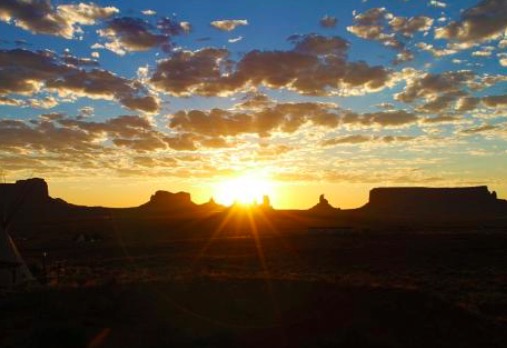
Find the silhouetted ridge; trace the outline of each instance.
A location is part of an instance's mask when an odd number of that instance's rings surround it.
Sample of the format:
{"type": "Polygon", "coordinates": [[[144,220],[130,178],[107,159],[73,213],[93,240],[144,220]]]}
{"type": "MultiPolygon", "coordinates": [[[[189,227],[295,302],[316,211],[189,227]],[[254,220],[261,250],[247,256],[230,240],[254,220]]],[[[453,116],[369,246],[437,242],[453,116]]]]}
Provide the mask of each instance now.
{"type": "Polygon", "coordinates": [[[189,193],[185,192],[172,193],[167,191],[156,191],[156,193],[151,196],[149,202],[145,203],[140,207],[161,210],[170,210],[188,208],[195,208],[196,206],[191,200],[191,196],[189,193]]]}
{"type": "Polygon", "coordinates": [[[497,214],[507,207],[505,201],[496,199],[496,192],[490,192],[486,186],[480,186],[476,187],[442,188],[408,187],[375,188],[370,191],[369,203],[363,208],[371,213],[395,215],[420,215],[445,214],[453,215],[468,214],[478,214],[482,215],[497,214]]]}
{"type": "Polygon", "coordinates": [[[211,199],[207,202],[198,206],[202,209],[212,211],[221,211],[225,209],[225,207],[217,203],[216,202],[213,198],[209,198],[211,199]]]}

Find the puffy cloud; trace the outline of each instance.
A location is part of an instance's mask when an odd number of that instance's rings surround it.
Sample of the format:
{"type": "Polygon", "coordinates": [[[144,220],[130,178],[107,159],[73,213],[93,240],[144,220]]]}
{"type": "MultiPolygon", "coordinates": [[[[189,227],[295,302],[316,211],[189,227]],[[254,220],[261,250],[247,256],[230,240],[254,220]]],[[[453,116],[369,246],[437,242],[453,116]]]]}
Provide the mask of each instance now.
{"type": "Polygon", "coordinates": [[[243,103],[237,108],[231,110],[217,109],[206,111],[199,110],[179,111],[170,116],[169,127],[176,131],[201,137],[216,138],[239,137],[246,134],[255,134],[262,138],[270,137],[275,133],[292,134],[306,126],[321,127],[329,129],[335,129],[341,126],[355,126],[363,128],[375,128],[379,127],[392,128],[404,127],[417,122],[419,117],[411,113],[403,110],[358,114],[340,109],[336,104],[322,103],[302,102],[298,103],[279,103],[255,105],[250,109],[245,108],[243,103]]]}
{"type": "Polygon", "coordinates": [[[425,16],[419,16],[408,18],[399,16],[395,16],[384,8],[372,8],[363,13],[356,14],[354,17],[354,25],[347,27],[347,30],[357,36],[364,39],[378,41],[384,45],[401,51],[393,62],[396,64],[413,59],[413,55],[406,47],[406,40],[413,37],[416,32],[428,32],[434,21],[433,19],[425,16]]]}
{"type": "Polygon", "coordinates": [[[178,163],[167,154],[185,150],[196,150],[194,136],[183,134],[172,136],[158,130],[147,118],[131,115],[119,116],[104,121],[94,122],[77,118],[70,118],[62,114],[53,113],[41,115],[37,120],[24,121],[0,118],[0,159],[3,168],[10,171],[31,169],[57,176],[68,175],[87,175],[91,172],[101,174],[111,171],[122,171],[140,167],[150,167],[150,171],[145,175],[156,175],[168,167],[178,167],[178,163]]]}
{"type": "Polygon", "coordinates": [[[459,111],[470,111],[476,108],[480,102],[480,98],[470,97],[463,97],[458,100],[456,104],[456,110],[459,111]]]}
{"type": "Polygon", "coordinates": [[[239,20],[238,19],[234,20],[221,20],[211,21],[210,25],[215,28],[224,31],[231,31],[235,29],[239,26],[244,26],[248,25],[248,20],[244,19],[239,20]]]}
{"type": "Polygon", "coordinates": [[[406,70],[407,74],[407,84],[402,92],[395,94],[395,99],[405,103],[416,103],[415,109],[419,112],[432,113],[438,113],[443,111],[462,112],[471,111],[478,107],[481,103],[487,106],[494,107],[502,104],[503,96],[482,97],[482,98],[472,96],[474,92],[482,90],[504,81],[507,79],[504,75],[478,75],[469,70],[449,71],[439,74],[422,73],[406,70]]]}
{"type": "Polygon", "coordinates": [[[497,54],[497,56],[499,59],[499,64],[504,67],[507,67],[507,53],[501,53],[497,54]]]}
{"type": "Polygon", "coordinates": [[[475,81],[476,75],[471,71],[463,70],[461,71],[452,71],[439,74],[431,74],[429,73],[418,75],[408,79],[407,84],[403,91],[395,95],[395,99],[406,103],[410,103],[422,98],[428,101],[431,101],[443,94],[451,95],[452,94],[456,97],[460,95],[460,91],[475,81]]]}
{"type": "Polygon", "coordinates": [[[289,39],[294,43],[294,49],[287,51],[266,51],[254,50],[247,53],[237,62],[230,60],[228,51],[223,49],[208,48],[193,52],[189,51],[175,52],[170,58],[159,61],[151,82],[159,90],[178,96],[187,96],[193,94],[209,96],[226,95],[242,91],[247,91],[262,86],[270,88],[283,88],[307,95],[358,95],[381,90],[391,84],[392,80],[391,72],[380,66],[370,66],[364,62],[347,62],[346,57],[348,42],[338,37],[327,37],[311,34],[302,36],[293,36],[289,39]]]}
{"type": "MultiPolygon", "coordinates": [[[[108,71],[94,68],[90,70],[68,64],[69,56],[61,58],[48,51],[31,51],[19,49],[13,50],[0,50],[0,79],[2,83],[0,87],[0,94],[6,95],[13,94],[19,94],[32,95],[38,92],[44,87],[50,91],[56,92],[63,96],[83,96],[96,99],[117,100],[125,106],[132,109],[148,112],[154,112],[158,110],[158,100],[153,96],[138,82],[120,77],[108,71]]],[[[81,60],[72,56],[72,62],[81,60]]]]}
{"type": "Polygon", "coordinates": [[[158,62],[156,70],[150,80],[155,87],[160,90],[176,96],[189,96],[193,94],[197,94],[209,96],[230,92],[234,92],[242,84],[235,82],[235,79],[228,77],[223,71],[230,63],[228,51],[224,49],[210,48],[206,48],[195,52],[187,51],[182,51],[176,52],[169,58],[158,62]]]}
{"type": "Polygon", "coordinates": [[[188,111],[178,111],[170,117],[169,127],[187,133],[211,137],[233,137],[245,134],[257,134],[262,137],[267,137],[274,132],[294,133],[304,125],[310,122],[317,126],[334,127],[338,125],[340,111],[335,104],[315,103],[280,103],[250,110],[241,108],[237,111],[218,109],[213,109],[209,111],[192,110],[188,111]]]}
{"type": "Polygon", "coordinates": [[[103,47],[121,55],[127,52],[140,51],[146,51],[156,47],[161,47],[165,49],[169,49],[170,45],[169,39],[171,35],[176,35],[182,33],[183,29],[179,23],[174,22],[167,18],[160,21],[157,29],[147,22],[138,18],[126,17],[111,19],[107,24],[106,28],[99,30],[99,35],[108,40],[104,45],[98,44],[93,47],[98,48],[103,47]],[[163,33],[156,33],[156,29],[163,33]]]}
{"type": "Polygon", "coordinates": [[[322,28],[332,28],[336,27],[337,23],[338,22],[336,17],[327,15],[326,15],[322,17],[319,22],[322,28]]]}
{"type": "Polygon", "coordinates": [[[393,15],[384,8],[373,8],[362,13],[356,14],[354,18],[354,25],[347,27],[347,30],[357,36],[364,39],[379,41],[385,45],[397,48],[401,48],[401,43],[394,37],[394,33],[388,33],[388,20],[393,18],[393,15]]]}
{"type": "Polygon", "coordinates": [[[411,37],[417,32],[425,32],[429,30],[433,24],[433,19],[425,16],[419,16],[410,18],[400,17],[395,17],[388,22],[394,32],[399,33],[407,37],[411,37]]]}
{"type": "Polygon", "coordinates": [[[445,48],[441,48],[443,49],[436,48],[431,44],[421,42],[417,44],[415,46],[424,51],[430,52],[433,56],[437,57],[441,57],[450,55],[454,54],[458,52],[459,51],[455,49],[445,48]]]}
{"type": "Polygon", "coordinates": [[[52,96],[48,96],[41,99],[30,99],[26,100],[26,106],[33,107],[31,108],[49,109],[54,107],[58,105],[58,101],[53,97],[52,96]]]}
{"type": "Polygon", "coordinates": [[[482,0],[477,5],[462,12],[460,20],[456,22],[450,22],[446,27],[438,28],[435,32],[435,38],[446,39],[458,42],[459,46],[463,48],[467,48],[473,46],[478,43],[494,39],[500,38],[504,33],[507,28],[507,2],[503,0],[482,0]]]}
{"type": "Polygon", "coordinates": [[[2,150],[9,150],[15,152],[25,151],[29,149],[37,151],[89,151],[96,147],[94,143],[95,137],[81,130],[63,127],[57,127],[54,122],[48,121],[41,122],[34,126],[18,120],[6,120],[4,119],[0,121],[0,142],[2,150]]]}
{"type": "Polygon", "coordinates": [[[393,62],[393,64],[399,64],[405,62],[410,61],[414,59],[414,55],[411,51],[407,50],[402,50],[397,54],[395,59],[393,62]]]}
{"type": "Polygon", "coordinates": [[[185,33],[190,33],[188,32],[192,31],[192,26],[190,22],[186,21],[183,21],[179,23],[180,27],[182,28],[185,33]]]}
{"type": "Polygon", "coordinates": [[[101,7],[93,3],[65,4],[54,7],[49,0],[45,1],[31,0],[3,0],[0,4],[0,20],[8,23],[12,22],[17,26],[33,33],[44,34],[59,36],[69,39],[73,38],[75,34],[82,31],[81,25],[94,25],[98,20],[105,19],[119,12],[118,8],[112,7],[101,7]]]}
{"type": "Polygon", "coordinates": [[[482,47],[480,50],[472,52],[472,56],[477,57],[490,57],[492,54],[492,52],[495,48],[492,46],[485,46],[487,47],[482,47]]]}

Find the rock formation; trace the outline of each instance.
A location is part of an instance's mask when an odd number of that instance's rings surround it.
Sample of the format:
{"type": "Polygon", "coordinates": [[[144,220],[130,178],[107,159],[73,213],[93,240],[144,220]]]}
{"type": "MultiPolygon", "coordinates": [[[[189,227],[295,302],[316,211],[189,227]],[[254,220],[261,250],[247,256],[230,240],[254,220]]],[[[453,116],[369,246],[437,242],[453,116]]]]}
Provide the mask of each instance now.
{"type": "Polygon", "coordinates": [[[434,215],[455,215],[466,214],[493,215],[502,211],[506,205],[505,201],[496,199],[496,193],[490,193],[486,185],[476,187],[442,188],[408,187],[375,188],[370,191],[369,201],[363,209],[368,212],[376,214],[397,215],[421,216],[434,215]]]}
{"type": "Polygon", "coordinates": [[[189,193],[185,192],[172,193],[167,191],[156,191],[150,198],[149,202],[145,203],[140,207],[159,210],[170,210],[190,208],[194,208],[197,206],[191,201],[191,197],[189,193]]]}
{"type": "Polygon", "coordinates": [[[309,210],[312,214],[323,215],[328,215],[333,214],[341,210],[339,208],[335,208],[329,204],[328,200],[325,197],[322,193],[319,197],[319,201],[316,205],[309,209],[309,210]]]}

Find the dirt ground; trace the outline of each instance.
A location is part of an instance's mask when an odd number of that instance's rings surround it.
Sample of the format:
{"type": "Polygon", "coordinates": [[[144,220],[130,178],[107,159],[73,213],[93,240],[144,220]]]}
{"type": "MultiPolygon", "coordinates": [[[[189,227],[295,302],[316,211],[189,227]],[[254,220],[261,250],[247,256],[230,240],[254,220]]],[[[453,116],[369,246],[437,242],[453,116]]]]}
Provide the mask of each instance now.
{"type": "MultiPolygon", "coordinates": [[[[245,235],[220,235],[175,239],[154,243],[122,243],[121,239],[91,243],[77,243],[63,247],[46,248],[46,266],[50,270],[46,285],[4,294],[0,297],[0,347],[147,347],[192,346],[213,347],[242,346],[305,347],[324,346],[379,347],[502,347],[507,345],[507,235],[502,231],[483,231],[450,231],[402,233],[346,233],[342,235],[326,233],[292,233],[245,235]]],[[[29,263],[40,265],[42,248],[27,248],[22,251],[29,263]]]]}

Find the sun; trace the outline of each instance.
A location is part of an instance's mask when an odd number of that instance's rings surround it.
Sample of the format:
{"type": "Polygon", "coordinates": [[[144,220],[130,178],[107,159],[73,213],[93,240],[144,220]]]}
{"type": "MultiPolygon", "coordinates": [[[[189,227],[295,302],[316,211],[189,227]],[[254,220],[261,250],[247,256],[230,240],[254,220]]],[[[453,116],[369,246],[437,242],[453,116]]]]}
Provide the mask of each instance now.
{"type": "Polygon", "coordinates": [[[263,196],[267,195],[271,197],[274,192],[274,186],[267,176],[257,173],[249,173],[223,181],[217,184],[214,191],[214,198],[219,203],[228,206],[237,203],[244,205],[250,205],[262,202],[263,196]]]}

